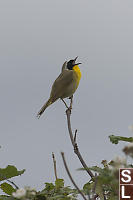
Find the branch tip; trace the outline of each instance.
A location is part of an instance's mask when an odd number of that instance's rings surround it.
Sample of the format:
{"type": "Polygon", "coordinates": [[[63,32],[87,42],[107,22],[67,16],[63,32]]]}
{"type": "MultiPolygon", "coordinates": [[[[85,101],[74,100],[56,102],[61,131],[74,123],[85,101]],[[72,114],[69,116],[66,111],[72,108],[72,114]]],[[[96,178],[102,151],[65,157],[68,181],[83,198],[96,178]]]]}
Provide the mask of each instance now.
{"type": "Polygon", "coordinates": [[[56,162],[54,153],[52,151],[52,155],[54,167],[54,172],[56,180],[58,179],[57,174],[56,162]]]}

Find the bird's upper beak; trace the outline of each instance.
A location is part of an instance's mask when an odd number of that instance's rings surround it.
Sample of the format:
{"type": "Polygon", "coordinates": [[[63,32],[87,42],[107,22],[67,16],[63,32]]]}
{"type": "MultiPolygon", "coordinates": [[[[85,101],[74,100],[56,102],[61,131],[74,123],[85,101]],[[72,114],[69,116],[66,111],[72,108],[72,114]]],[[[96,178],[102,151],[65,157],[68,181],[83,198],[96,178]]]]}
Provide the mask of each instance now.
{"type": "Polygon", "coordinates": [[[83,63],[75,63],[78,57],[78,56],[74,59],[74,63],[72,64],[77,65],[78,65],[83,63]]]}
{"type": "Polygon", "coordinates": [[[74,59],[74,62],[77,60],[78,56],[74,59]]]}

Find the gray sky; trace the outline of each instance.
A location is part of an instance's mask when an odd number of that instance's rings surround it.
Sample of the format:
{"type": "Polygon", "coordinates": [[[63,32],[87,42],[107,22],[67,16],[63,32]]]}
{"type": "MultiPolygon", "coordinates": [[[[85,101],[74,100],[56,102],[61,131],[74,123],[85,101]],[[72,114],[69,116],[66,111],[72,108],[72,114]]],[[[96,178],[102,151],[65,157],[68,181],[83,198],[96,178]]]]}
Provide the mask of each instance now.
{"type": "Polygon", "coordinates": [[[60,155],[60,151],[64,151],[71,171],[76,181],[77,181],[81,187],[83,183],[88,181],[88,175],[83,172],[78,172],[75,170],[81,166],[77,158],[73,153],[67,130],[65,111],[64,105],[59,101],[48,108],[39,121],[35,116],[44,103],[48,99],[52,83],[59,74],[64,61],[79,56],[78,61],[83,63],[81,67],[82,77],[79,88],[74,97],[74,102],[72,116],[72,122],[73,130],[78,128],[78,140],[79,146],[84,158],[89,166],[95,165],[101,162],[102,159],[110,160],[117,155],[121,155],[121,150],[124,144],[120,143],[117,147],[109,142],[108,136],[112,133],[125,136],[132,136],[132,133],[128,131],[128,126],[133,123],[133,113],[132,109],[133,99],[132,84],[133,86],[133,54],[133,11],[133,0],[114,0],[110,1],[104,0],[69,0],[65,1],[59,0],[54,1],[50,0],[25,0],[21,1],[15,0],[0,0],[0,7],[0,98],[1,102],[0,107],[0,128],[1,138],[0,143],[1,147],[1,167],[11,164],[15,165],[20,169],[26,168],[26,173],[22,176],[14,179],[20,186],[29,185],[41,190],[44,182],[49,182],[54,181],[54,177],[51,153],[55,152],[57,161],[58,171],[58,176],[65,179],[67,185],[71,184],[66,174],[60,155]]]}

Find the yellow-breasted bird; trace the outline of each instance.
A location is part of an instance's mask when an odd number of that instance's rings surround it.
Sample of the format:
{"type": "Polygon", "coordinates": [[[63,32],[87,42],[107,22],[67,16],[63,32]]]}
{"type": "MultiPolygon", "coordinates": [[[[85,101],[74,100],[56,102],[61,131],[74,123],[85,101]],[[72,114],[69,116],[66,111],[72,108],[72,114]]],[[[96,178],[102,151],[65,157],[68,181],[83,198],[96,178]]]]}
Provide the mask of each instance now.
{"type": "Polygon", "coordinates": [[[62,68],[62,72],[61,73],[58,77],[54,82],[51,91],[50,96],[48,100],[43,106],[40,110],[37,115],[38,119],[40,117],[47,107],[54,103],[55,101],[59,99],[63,99],[69,97],[71,97],[73,95],[77,88],[78,87],[81,76],[81,72],[79,67],[78,65],[82,63],[75,63],[77,58],[76,56],[76,58],[67,62],[67,61],[63,64],[62,68]]]}

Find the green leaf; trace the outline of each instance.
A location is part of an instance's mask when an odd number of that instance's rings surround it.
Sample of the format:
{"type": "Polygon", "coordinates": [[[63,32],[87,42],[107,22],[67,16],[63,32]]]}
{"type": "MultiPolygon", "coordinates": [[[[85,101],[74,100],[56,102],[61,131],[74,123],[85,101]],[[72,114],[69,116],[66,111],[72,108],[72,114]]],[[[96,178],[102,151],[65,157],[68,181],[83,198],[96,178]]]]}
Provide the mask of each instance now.
{"type": "Polygon", "coordinates": [[[57,179],[55,182],[56,189],[57,188],[65,187],[64,186],[64,180],[62,179],[57,179]]]}
{"type": "Polygon", "coordinates": [[[43,189],[49,191],[54,189],[55,185],[54,187],[53,183],[45,183],[45,189],[43,189]]]}
{"type": "Polygon", "coordinates": [[[10,184],[6,183],[2,183],[0,186],[0,187],[4,193],[5,193],[9,195],[13,194],[12,193],[16,191],[10,184]]]}
{"type": "MultiPolygon", "coordinates": [[[[97,166],[91,166],[93,167],[88,167],[87,169],[97,172],[99,172],[99,173],[103,171],[103,169],[97,166]]],[[[77,170],[87,170],[84,168],[80,168],[77,170]]]]}
{"type": "Polygon", "coordinates": [[[89,168],[90,170],[100,173],[102,173],[104,169],[101,168],[97,166],[93,166],[89,168]]]}
{"type": "Polygon", "coordinates": [[[111,142],[114,144],[118,144],[119,140],[120,141],[133,142],[133,137],[126,137],[118,136],[110,135],[109,137],[111,142]]]}
{"type": "Polygon", "coordinates": [[[86,183],[83,187],[83,189],[86,195],[88,195],[93,188],[94,186],[94,182],[90,182],[86,183]]]}
{"type": "Polygon", "coordinates": [[[22,174],[25,172],[25,169],[24,169],[20,171],[19,172],[15,166],[8,165],[6,168],[0,168],[0,181],[8,179],[22,174]]]}

